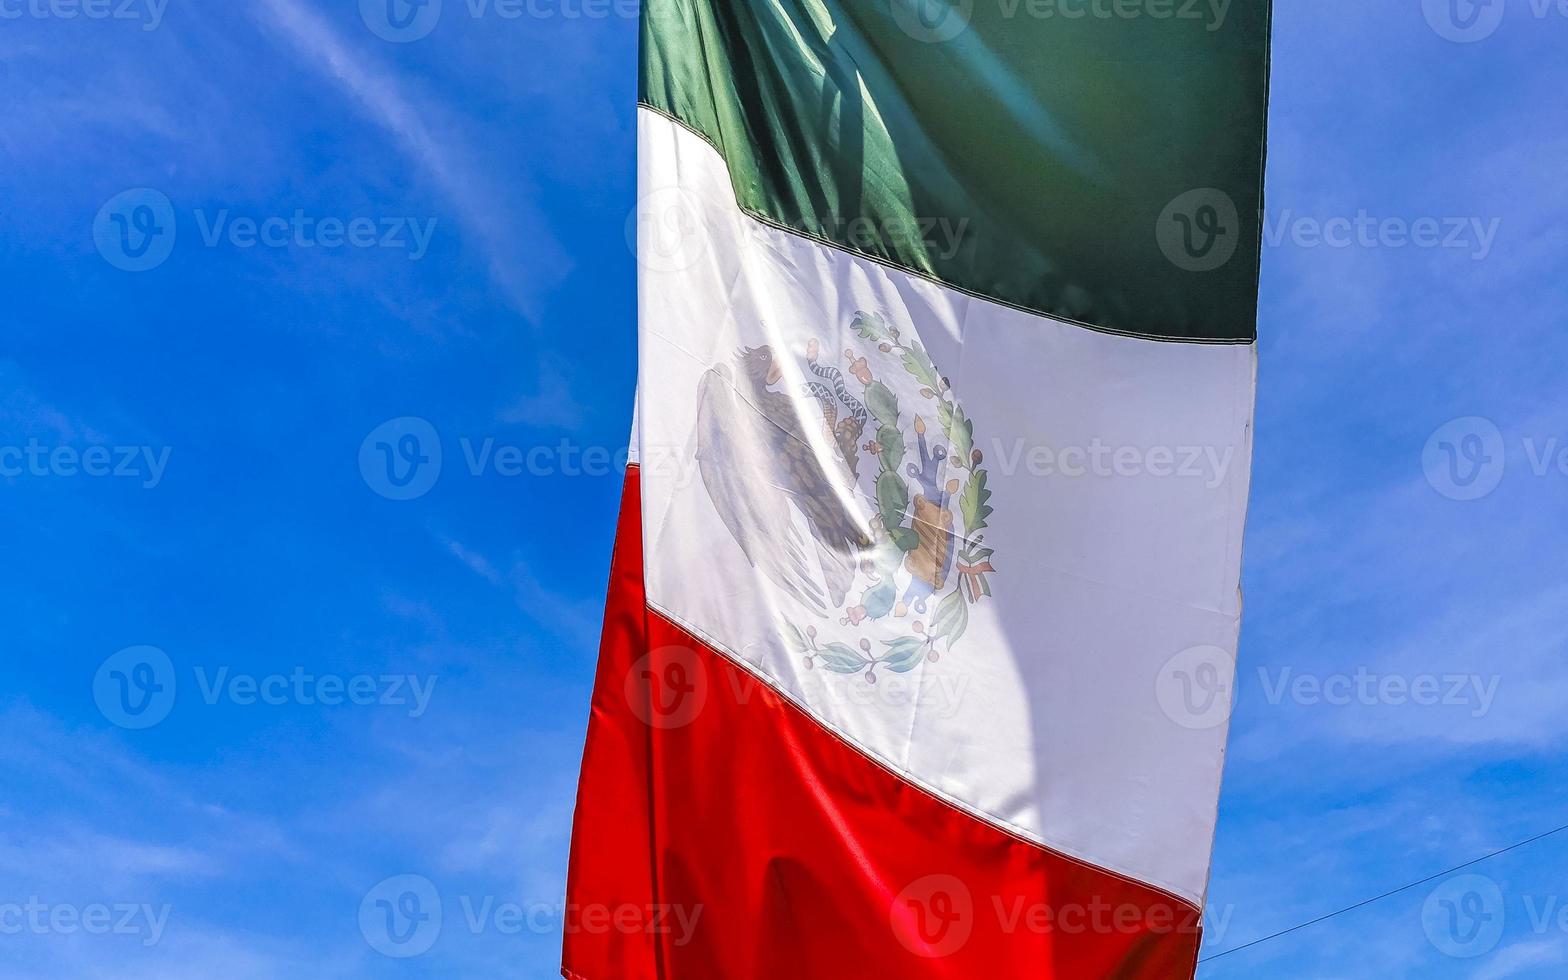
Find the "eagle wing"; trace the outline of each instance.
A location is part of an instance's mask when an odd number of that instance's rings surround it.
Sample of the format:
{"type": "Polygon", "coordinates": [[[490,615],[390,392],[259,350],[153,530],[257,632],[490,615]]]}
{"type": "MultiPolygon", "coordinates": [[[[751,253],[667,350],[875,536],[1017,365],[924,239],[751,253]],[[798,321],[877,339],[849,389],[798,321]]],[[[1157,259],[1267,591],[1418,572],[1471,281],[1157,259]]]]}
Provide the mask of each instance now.
{"type": "Polygon", "coordinates": [[[842,605],[853,583],[860,555],[871,543],[855,512],[845,508],[845,496],[852,498],[857,491],[832,478],[843,469],[834,458],[824,461],[804,439],[792,436],[783,440],[776,458],[781,483],[788,486],[792,500],[804,515],[815,541],[820,570],[836,607],[842,605]]]}
{"type": "Polygon", "coordinates": [[[826,596],[812,576],[804,544],[791,516],[791,494],[777,479],[774,456],[777,428],[736,391],[728,367],[716,367],[706,372],[700,384],[696,435],[699,472],[716,511],[750,563],[790,594],[822,616],[827,614],[826,596]]]}

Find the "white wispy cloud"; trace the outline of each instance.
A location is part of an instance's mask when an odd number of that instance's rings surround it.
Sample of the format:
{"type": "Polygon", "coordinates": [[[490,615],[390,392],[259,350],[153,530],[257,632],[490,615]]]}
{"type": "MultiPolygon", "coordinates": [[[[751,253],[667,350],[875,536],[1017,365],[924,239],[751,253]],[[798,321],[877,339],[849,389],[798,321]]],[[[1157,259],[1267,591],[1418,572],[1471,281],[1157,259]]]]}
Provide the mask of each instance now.
{"type": "Polygon", "coordinates": [[[1568,941],[1560,938],[1521,942],[1502,948],[1483,961],[1471,975],[1471,980],[1500,980],[1527,975],[1531,971],[1568,962],[1568,941]]]}
{"type": "Polygon", "coordinates": [[[500,585],[503,581],[502,575],[487,558],[457,541],[450,539],[445,539],[445,544],[450,553],[487,581],[494,585],[500,585]]]}
{"type": "Polygon", "coordinates": [[[507,423],[528,425],[541,428],[575,429],[582,426],[585,410],[572,391],[569,379],[570,365],[559,357],[542,357],[538,369],[538,381],[531,393],[521,395],[499,413],[499,420],[507,423]]]}
{"type": "Polygon", "coordinates": [[[519,312],[536,318],[542,310],[542,293],[565,275],[570,263],[539,211],[516,196],[503,193],[486,170],[471,160],[455,122],[432,106],[418,102],[406,94],[398,77],[351,47],[323,17],[294,0],[265,0],[259,6],[266,25],[277,30],[304,60],[333,81],[373,121],[394,138],[403,153],[421,169],[453,207],[465,229],[477,238],[487,259],[490,277],[519,312]]]}
{"type": "Polygon", "coordinates": [[[600,604],[596,599],[583,599],[569,595],[542,580],[522,561],[515,561],[505,575],[488,559],[476,550],[449,538],[441,538],[442,542],[448,551],[477,575],[496,586],[509,588],[517,605],[536,623],[577,648],[592,651],[596,646],[599,626],[600,604]]]}

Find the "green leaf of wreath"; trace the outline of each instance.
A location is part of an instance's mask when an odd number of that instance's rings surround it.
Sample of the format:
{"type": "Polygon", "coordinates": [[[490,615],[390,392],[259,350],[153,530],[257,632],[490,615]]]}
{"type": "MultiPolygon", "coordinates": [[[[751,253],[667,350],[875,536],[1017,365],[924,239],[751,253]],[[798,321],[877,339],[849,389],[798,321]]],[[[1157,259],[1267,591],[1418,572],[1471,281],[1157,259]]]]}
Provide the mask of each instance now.
{"type": "Polygon", "coordinates": [[[947,595],[940,603],[932,622],[930,632],[933,637],[946,637],[950,649],[964,633],[968,624],[968,606],[959,589],[947,595]]]}
{"type": "Polygon", "coordinates": [[[987,474],[985,470],[977,470],[966,484],[960,499],[960,505],[967,534],[972,534],[987,526],[986,521],[993,511],[988,502],[992,494],[987,487],[987,474]]]}
{"type": "Polygon", "coordinates": [[[859,672],[867,667],[867,661],[856,651],[842,642],[833,642],[826,645],[821,653],[817,655],[821,661],[824,668],[834,673],[847,674],[859,672]]]}
{"type": "Polygon", "coordinates": [[[887,642],[889,649],[887,655],[879,664],[887,669],[896,673],[905,673],[910,671],[925,659],[927,648],[924,640],[906,636],[887,642]]]}
{"type": "Polygon", "coordinates": [[[851,323],[852,328],[864,339],[874,342],[882,341],[884,335],[883,331],[884,323],[879,314],[862,312],[857,312],[851,323]]]}
{"type": "Polygon", "coordinates": [[[941,380],[933,362],[917,341],[911,341],[910,347],[904,349],[903,363],[907,371],[925,386],[935,392],[941,392],[941,380]]]}
{"type": "Polygon", "coordinates": [[[961,405],[943,400],[939,408],[939,420],[953,448],[959,466],[969,467],[973,449],[973,423],[966,416],[961,405]]]}
{"type": "Polygon", "coordinates": [[[796,625],[786,621],[786,639],[790,648],[797,653],[803,653],[808,651],[810,647],[805,637],[796,625]]]}

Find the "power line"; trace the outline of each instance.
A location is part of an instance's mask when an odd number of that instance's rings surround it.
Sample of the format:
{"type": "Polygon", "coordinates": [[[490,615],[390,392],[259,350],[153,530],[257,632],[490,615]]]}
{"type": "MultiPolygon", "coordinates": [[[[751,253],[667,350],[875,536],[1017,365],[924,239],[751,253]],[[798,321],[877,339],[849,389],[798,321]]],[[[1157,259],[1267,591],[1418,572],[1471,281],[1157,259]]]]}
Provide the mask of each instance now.
{"type": "Polygon", "coordinates": [[[1273,940],[1383,900],[1448,875],[1561,833],[1568,831],[1568,823],[1562,826],[1440,872],[1409,883],[1379,895],[1253,941],[1201,958],[1198,963],[1205,963],[1273,940]]]}

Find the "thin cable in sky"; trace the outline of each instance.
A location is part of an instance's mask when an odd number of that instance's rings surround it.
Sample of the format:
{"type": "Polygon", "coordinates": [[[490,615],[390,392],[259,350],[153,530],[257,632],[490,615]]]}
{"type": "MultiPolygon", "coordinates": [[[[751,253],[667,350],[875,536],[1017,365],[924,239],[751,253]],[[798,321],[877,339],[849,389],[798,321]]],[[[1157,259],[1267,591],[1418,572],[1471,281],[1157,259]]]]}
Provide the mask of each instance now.
{"type": "Polygon", "coordinates": [[[1432,881],[1568,830],[1568,825],[1562,826],[1416,881],[1411,882],[1377,896],[1250,942],[1201,958],[1200,963],[1208,962],[1230,954],[1259,945],[1380,901],[1432,881]]]}

